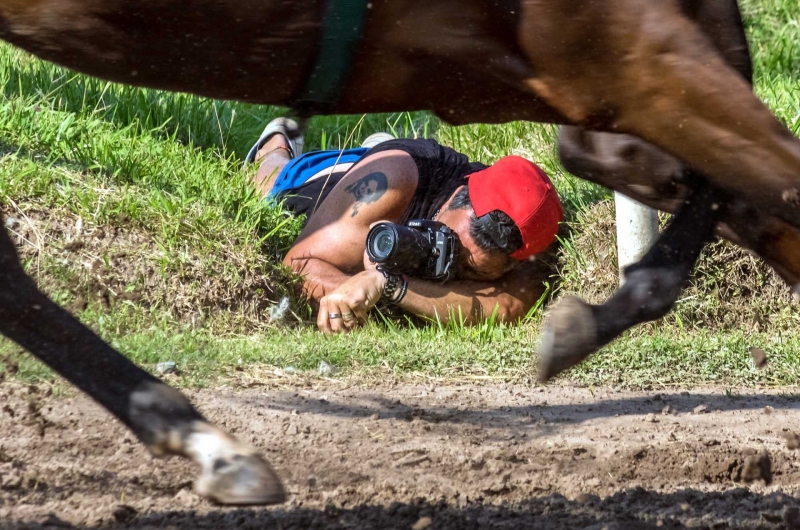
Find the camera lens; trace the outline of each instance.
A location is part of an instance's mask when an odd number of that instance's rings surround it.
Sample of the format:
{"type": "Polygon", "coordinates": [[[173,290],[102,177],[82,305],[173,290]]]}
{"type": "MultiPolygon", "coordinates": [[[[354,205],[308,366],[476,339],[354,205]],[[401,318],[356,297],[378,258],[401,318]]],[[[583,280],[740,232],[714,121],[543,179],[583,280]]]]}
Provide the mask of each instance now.
{"type": "Polygon", "coordinates": [[[429,268],[432,259],[435,259],[435,244],[430,240],[429,231],[387,222],[383,222],[372,227],[368,233],[366,248],[369,259],[374,263],[382,265],[387,270],[396,274],[421,275],[429,268]]]}
{"type": "Polygon", "coordinates": [[[375,242],[376,255],[382,257],[388,256],[394,246],[394,236],[390,233],[381,233],[375,242]]]}
{"type": "Polygon", "coordinates": [[[381,263],[387,260],[391,255],[395,249],[397,236],[395,231],[390,225],[377,225],[368,238],[368,253],[371,259],[377,263],[381,263]]]}

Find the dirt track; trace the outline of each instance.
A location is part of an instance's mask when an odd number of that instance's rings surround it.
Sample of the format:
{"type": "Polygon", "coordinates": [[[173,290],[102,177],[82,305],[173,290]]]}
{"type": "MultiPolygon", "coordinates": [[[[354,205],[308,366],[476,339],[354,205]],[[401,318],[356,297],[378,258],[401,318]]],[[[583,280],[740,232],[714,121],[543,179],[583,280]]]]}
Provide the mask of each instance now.
{"type": "Polygon", "coordinates": [[[800,459],[786,447],[786,429],[800,426],[800,402],[793,392],[770,396],[726,395],[722,389],[695,389],[690,392],[637,393],[555,387],[545,389],[520,386],[435,387],[420,385],[362,388],[326,383],[321,387],[200,391],[190,395],[208,416],[263,449],[287,483],[292,501],[271,509],[221,509],[197,498],[191,491],[192,468],[184,462],[152,460],[123,428],[83,396],[57,399],[43,396],[42,390],[0,385],[0,528],[9,529],[48,527],[155,528],[426,528],[436,529],[501,528],[715,528],[800,528],[800,459]],[[758,477],[757,452],[768,451],[774,477],[769,487],[760,479],[746,486],[744,477],[758,477]],[[702,404],[708,412],[692,412],[702,404]]]}

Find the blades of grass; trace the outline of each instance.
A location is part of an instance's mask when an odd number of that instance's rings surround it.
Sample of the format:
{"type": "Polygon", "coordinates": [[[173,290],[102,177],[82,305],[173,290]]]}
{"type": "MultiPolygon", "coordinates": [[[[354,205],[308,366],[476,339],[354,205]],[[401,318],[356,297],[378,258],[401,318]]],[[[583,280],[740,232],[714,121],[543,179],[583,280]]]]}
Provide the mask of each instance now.
{"type": "Polygon", "coordinates": [[[551,294],[552,288],[552,284],[549,282],[544,282],[545,286],[545,289],[542,294],[537,301],[526,314],[523,320],[528,321],[533,320],[535,316],[539,315],[540,310],[549,298],[551,294]]]}

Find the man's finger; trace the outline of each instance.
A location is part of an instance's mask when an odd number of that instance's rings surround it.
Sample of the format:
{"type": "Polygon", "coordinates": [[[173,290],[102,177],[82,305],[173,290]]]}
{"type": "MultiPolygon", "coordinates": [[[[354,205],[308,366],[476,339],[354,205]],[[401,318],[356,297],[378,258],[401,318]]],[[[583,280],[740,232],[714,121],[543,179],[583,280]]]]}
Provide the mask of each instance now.
{"type": "Polygon", "coordinates": [[[332,330],[330,326],[329,313],[327,307],[327,302],[324,297],[320,302],[320,307],[318,315],[317,320],[318,329],[322,332],[328,334],[332,333],[332,330]]]}
{"type": "Polygon", "coordinates": [[[359,325],[359,321],[358,317],[354,312],[350,311],[351,312],[346,312],[342,314],[343,325],[349,330],[353,329],[359,325]]]}
{"type": "Polygon", "coordinates": [[[353,313],[358,323],[362,325],[366,323],[368,319],[368,310],[363,307],[356,307],[352,309],[353,313]]]}
{"type": "Polygon", "coordinates": [[[330,312],[328,314],[329,326],[333,333],[338,333],[346,330],[346,327],[344,323],[343,314],[349,313],[351,312],[346,305],[343,306],[332,304],[330,308],[330,312]]]}
{"type": "Polygon", "coordinates": [[[351,307],[352,316],[350,318],[350,322],[349,329],[353,329],[357,327],[365,325],[368,320],[368,310],[362,307],[351,307]]]}

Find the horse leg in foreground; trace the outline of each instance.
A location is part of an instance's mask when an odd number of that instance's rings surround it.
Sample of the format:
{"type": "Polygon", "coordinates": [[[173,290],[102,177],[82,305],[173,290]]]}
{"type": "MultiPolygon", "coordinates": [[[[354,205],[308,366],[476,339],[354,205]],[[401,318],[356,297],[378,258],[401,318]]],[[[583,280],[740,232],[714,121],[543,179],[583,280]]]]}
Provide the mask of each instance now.
{"type": "MultiPolygon", "coordinates": [[[[627,195],[655,209],[673,213],[677,212],[690,191],[685,164],[641,139],[627,135],[589,131],[574,126],[563,126],[559,135],[559,157],[566,170],[576,176],[627,195]]],[[[745,197],[731,196],[717,226],[718,235],[755,253],[774,269],[796,293],[800,295],[800,230],[780,219],[766,214],[752,205],[745,197]]]]}
{"type": "Polygon", "coordinates": [[[714,238],[715,229],[724,204],[712,187],[696,182],[696,187],[668,226],[645,256],[637,263],[624,269],[625,283],[611,298],[601,305],[590,305],[575,297],[568,297],[561,301],[549,316],[539,350],[539,378],[545,381],[578,364],[594,352],[634,325],[663,317],[678,298],[703,247],[714,238]]]}
{"type": "Polygon", "coordinates": [[[580,2],[580,10],[571,2],[528,2],[522,23],[525,31],[520,33],[521,44],[536,73],[525,82],[531,90],[566,117],[568,122],[592,129],[631,134],[651,143],[703,174],[713,186],[730,194],[746,198],[757,208],[800,229],[800,141],[770,113],[752,92],[747,80],[726,62],[699,27],[680,13],[676,2],[650,2],[635,0],[621,0],[612,2],[580,2]]]}
{"type": "Polygon", "coordinates": [[[201,473],[194,486],[198,493],[222,504],[267,504],[284,502],[285,494],[279,479],[266,461],[252,448],[238,441],[203,418],[180,392],[163,383],[132,363],[45,296],[25,273],[18,259],[14,245],[5,229],[0,229],[0,332],[30,352],[101,404],[132,430],[154,455],[178,455],[189,458],[201,466],[201,473]]]}

